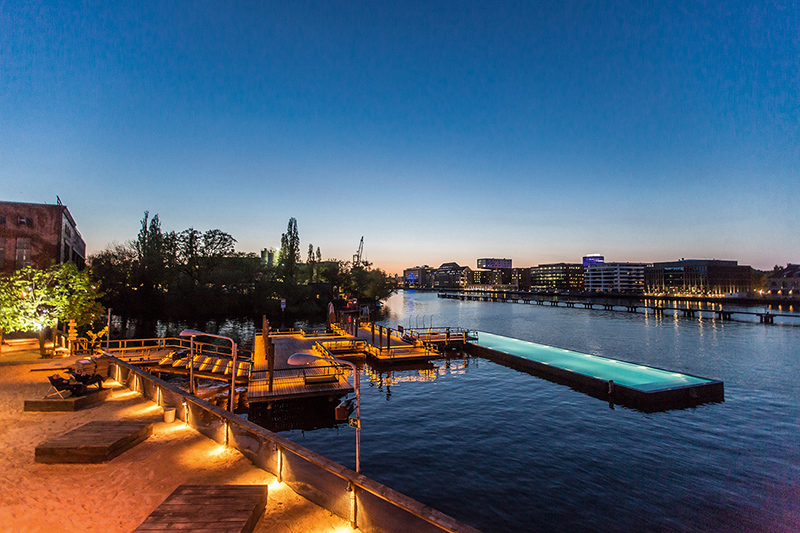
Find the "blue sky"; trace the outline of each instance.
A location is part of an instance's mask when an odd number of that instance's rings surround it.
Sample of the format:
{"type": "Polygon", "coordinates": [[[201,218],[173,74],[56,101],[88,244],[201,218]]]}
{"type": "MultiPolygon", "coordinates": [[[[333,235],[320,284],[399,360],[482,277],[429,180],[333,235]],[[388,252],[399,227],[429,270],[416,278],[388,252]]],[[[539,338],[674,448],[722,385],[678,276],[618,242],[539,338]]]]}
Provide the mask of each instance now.
{"type": "Polygon", "coordinates": [[[234,235],[242,252],[278,245],[289,217],[296,216],[303,249],[311,242],[327,257],[351,258],[363,234],[368,260],[394,273],[406,266],[454,261],[474,267],[478,257],[510,257],[516,266],[578,260],[586,253],[602,253],[608,260],[655,261],[685,257],[732,259],[760,268],[800,261],[800,18],[796,2],[659,3],[627,2],[170,2],[26,2],[0,2],[0,200],[53,203],[57,193],[71,210],[91,252],[134,237],[144,210],[159,214],[164,229],[221,229],[234,235]]]}

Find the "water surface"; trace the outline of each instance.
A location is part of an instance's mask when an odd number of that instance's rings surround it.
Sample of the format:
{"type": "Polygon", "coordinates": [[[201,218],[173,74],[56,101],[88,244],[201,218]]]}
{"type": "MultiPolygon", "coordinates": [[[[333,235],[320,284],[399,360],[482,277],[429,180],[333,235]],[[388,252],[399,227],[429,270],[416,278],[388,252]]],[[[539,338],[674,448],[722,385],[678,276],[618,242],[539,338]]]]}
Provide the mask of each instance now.
{"type": "MultiPolygon", "coordinates": [[[[466,327],[556,347],[724,381],[726,402],[682,410],[648,414],[607,404],[566,387],[477,358],[462,356],[402,370],[377,369],[365,364],[362,370],[362,473],[484,531],[637,531],[787,531],[800,529],[800,327],[754,324],[668,316],[656,318],[617,312],[438,299],[435,293],[403,292],[389,299],[385,326],[413,326],[424,318],[426,325],[466,327]]],[[[287,431],[282,434],[344,465],[354,467],[354,431],[347,427],[338,426],[310,431],[287,431]]]]}

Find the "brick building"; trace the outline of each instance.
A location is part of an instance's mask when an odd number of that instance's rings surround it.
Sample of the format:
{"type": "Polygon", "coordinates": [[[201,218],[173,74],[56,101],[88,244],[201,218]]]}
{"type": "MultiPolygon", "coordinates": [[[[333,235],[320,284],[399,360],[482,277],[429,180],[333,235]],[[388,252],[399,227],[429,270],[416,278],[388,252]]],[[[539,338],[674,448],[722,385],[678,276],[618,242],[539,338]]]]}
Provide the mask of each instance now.
{"type": "Polygon", "coordinates": [[[63,205],[59,199],[56,205],[46,204],[22,203],[0,201],[0,273],[9,274],[25,266],[32,266],[36,268],[45,268],[53,264],[62,263],[69,261],[73,262],[80,268],[85,267],[86,245],[78,230],[75,222],[67,207],[63,205]]]}

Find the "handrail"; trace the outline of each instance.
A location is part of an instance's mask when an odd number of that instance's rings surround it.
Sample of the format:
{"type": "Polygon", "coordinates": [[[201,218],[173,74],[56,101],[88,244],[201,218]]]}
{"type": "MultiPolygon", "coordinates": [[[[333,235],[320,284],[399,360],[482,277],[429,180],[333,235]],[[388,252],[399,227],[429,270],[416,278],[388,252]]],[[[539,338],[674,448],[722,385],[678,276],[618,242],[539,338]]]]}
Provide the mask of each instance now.
{"type": "MultiPolygon", "coordinates": [[[[109,351],[128,351],[148,349],[161,349],[166,348],[189,349],[191,345],[190,340],[186,338],[164,337],[166,338],[124,339],[113,339],[108,341],[109,351]]],[[[231,347],[195,341],[194,346],[197,354],[206,353],[222,356],[231,357],[231,347]]],[[[249,357],[250,350],[238,349],[239,356],[249,357]]]]}

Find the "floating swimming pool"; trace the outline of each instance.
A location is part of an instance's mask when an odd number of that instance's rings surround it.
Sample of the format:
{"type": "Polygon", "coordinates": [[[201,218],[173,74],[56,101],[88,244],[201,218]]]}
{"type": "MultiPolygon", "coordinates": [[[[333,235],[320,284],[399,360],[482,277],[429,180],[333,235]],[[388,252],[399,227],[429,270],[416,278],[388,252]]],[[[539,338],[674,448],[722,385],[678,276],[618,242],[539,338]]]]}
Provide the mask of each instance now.
{"type": "Polygon", "coordinates": [[[468,350],[474,354],[492,359],[502,364],[530,372],[535,375],[561,383],[608,401],[648,411],[686,407],[708,402],[724,401],[724,387],[722,382],[714,380],[549,346],[484,332],[478,332],[478,340],[469,344],[468,350]]]}

